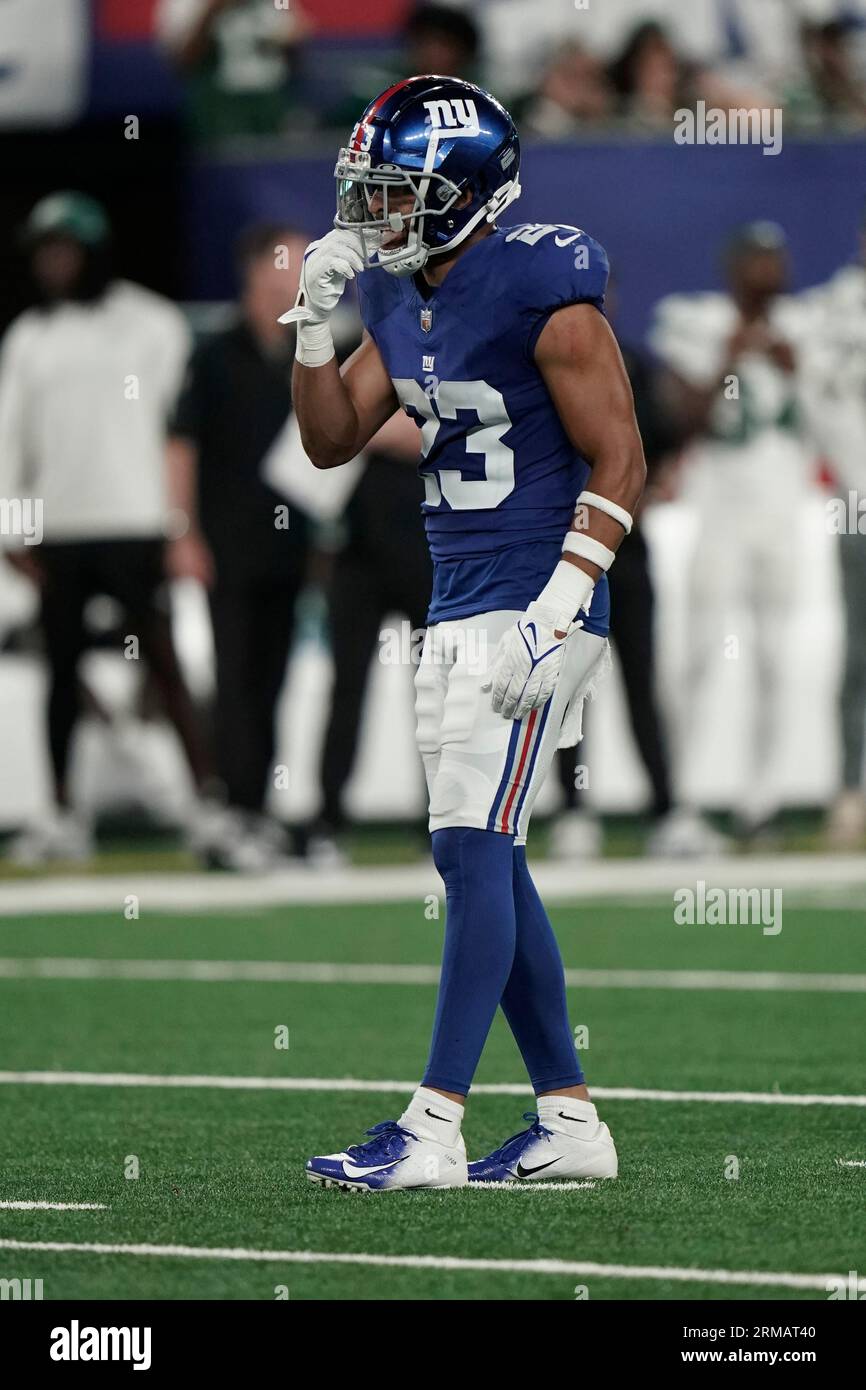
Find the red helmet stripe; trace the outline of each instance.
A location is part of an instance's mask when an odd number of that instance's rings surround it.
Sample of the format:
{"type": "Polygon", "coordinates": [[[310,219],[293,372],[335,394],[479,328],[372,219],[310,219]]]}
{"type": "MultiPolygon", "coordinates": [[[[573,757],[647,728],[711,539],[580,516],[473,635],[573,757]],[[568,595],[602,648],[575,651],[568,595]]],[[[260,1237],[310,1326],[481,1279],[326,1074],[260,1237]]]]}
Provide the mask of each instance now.
{"type": "Polygon", "coordinates": [[[409,78],[398,82],[382,93],[375,101],[358,124],[357,133],[352,148],[359,151],[362,147],[362,136],[363,128],[372,117],[376,115],[388,99],[397,92],[410,84],[415,79],[409,78]]]}

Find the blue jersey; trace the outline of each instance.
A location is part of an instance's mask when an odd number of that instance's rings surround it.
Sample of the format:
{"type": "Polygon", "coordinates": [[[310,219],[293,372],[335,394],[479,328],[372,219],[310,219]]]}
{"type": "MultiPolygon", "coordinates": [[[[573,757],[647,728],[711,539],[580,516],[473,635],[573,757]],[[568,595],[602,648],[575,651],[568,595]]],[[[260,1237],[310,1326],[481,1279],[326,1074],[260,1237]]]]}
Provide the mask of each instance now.
{"type": "MultiPolygon", "coordinates": [[[[358,278],[363,324],[377,345],[403,407],[420,424],[425,526],[435,568],[429,623],[503,609],[524,610],[546,584],[557,564],[578,496],[587,483],[590,467],[568,438],[534,358],[537,339],[553,311],[583,301],[602,309],[609,265],[603,248],[576,227],[533,224],[502,228],[474,244],[455,263],[439,287],[427,287],[420,277],[396,278],[376,268],[358,278]]],[[[603,575],[596,585],[586,629],[601,635],[607,634],[609,611],[608,581],[603,575]]]]}

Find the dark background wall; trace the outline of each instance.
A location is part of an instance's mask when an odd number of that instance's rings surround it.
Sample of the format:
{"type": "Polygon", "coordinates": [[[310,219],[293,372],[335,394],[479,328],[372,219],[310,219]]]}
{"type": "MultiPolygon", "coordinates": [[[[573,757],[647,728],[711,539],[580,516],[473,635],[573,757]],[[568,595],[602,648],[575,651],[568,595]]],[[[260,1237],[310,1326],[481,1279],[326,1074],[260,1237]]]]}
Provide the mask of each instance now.
{"type": "MultiPolygon", "coordinates": [[[[857,232],[866,199],[866,159],[862,140],[837,141],[788,141],[778,156],[764,156],[758,146],[692,147],[663,143],[612,143],[526,147],[523,160],[523,198],[507,212],[507,221],[564,221],[584,228],[606,245],[619,286],[618,324],[623,337],[636,338],[644,334],[652,305],[664,294],[720,285],[719,249],[732,229],[748,219],[769,218],[782,224],[790,239],[795,287],[821,282],[856,253],[857,232]]],[[[256,215],[288,217],[317,236],[329,229],[334,210],[333,153],[254,164],[199,161],[185,177],[184,200],[188,247],[187,284],[195,297],[221,297],[231,289],[231,243],[238,227],[256,215]]]]}

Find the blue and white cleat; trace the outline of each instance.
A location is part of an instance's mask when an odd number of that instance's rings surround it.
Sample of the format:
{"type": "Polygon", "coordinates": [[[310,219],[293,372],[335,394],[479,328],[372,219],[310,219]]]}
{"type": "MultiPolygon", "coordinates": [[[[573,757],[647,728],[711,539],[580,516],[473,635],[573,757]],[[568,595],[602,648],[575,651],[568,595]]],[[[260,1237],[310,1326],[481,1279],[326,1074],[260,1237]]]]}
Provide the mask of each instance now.
{"type": "MultiPolygon", "coordinates": [[[[519,1182],[545,1180],[598,1178],[616,1178],[618,1173],[617,1153],[607,1125],[599,1121],[591,1129],[591,1135],[585,1137],[552,1129],[542,1125],[537,1114],[528,1111],[523,1118],[532,1122],[529,1128],[513,1136],[486,1157],[469,1163],[469,1182],[519,1182]]],[[[575,1120],[574,1116],[566,1113],[562,1118],[575,1120]]],[[[568,1112],[567,1099],[563,1104],[563,1110],[568,1112]]]]}
{"type": "Polygon", "coordinates": [[[462,1134],[452,1147],[431,1139],[421,1138],[394,1121],[385,1121],[366,1131],[371,1137],[367,1142],[352,1146],[342,1153],[310,1158],[305,1166],[308,1179],[325,1187],[338,1187],[345,1191],[367,1192],[403,1189],[461,1187],[468,1183],[466,1152],[462,1134]]]}

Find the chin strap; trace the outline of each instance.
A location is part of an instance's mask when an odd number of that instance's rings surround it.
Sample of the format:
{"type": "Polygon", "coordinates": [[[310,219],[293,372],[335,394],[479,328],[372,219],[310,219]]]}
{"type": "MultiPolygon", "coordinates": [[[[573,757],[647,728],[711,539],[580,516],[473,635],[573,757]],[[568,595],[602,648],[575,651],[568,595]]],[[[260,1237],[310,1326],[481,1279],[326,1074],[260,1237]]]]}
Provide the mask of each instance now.
{"type": "MultiPolygon", "coordinates": [[[[394,276],[402,277],[414,274],[422,269],[428,258],[434,258],[451,252],[465,241],[483,220],[492,225],[498,219],[509,205],[521,196],[522,189],[518,178],[505,184],[484,204],[455,237],[442,246],[429,248],[421,243],[418,250],[411,256],[399,257],[399,253],[394,253],[394,259],[390,264],[379,256],[379,266],[394,276]]],[[[424,218],[419,221],[417,234],[419,239],[423,236],[424,218]]]]}

